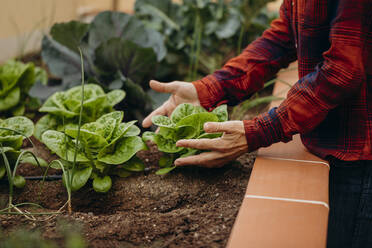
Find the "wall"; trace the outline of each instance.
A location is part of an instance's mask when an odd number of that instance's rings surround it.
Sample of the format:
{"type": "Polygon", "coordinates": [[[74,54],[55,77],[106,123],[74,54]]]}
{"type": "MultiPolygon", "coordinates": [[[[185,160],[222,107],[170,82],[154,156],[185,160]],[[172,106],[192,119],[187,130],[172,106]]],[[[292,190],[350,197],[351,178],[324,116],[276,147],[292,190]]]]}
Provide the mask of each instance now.
{"type": "Polygon", "coordinates": [[[0,62],[15,56],[22,52],[32,51],[40,47],[40,40],[43,33],[53,22],[70,20],[76,18],[77,1],[73,0],[1,0],[0,19],[0,62]]]}
{"type": "MultiPolygon", "coordinates": [[[[40,41],[43,34],[47,32],[49,27],[54,23],[76,19],[80,16],[95,14],[103,10],[113,9],[114,2],[117,2],[117,7],[119,11],[132,12],[135,0],[1,0],[0,17],[0,62],[18,55],[28,53],[40,49],[40,41]]],[[[277,9],[283,0],[276,0],[275,4],[271,4],[269,9],[277,9]]],[[[183,0],[173,0],[180,3],[183,0]]]]}

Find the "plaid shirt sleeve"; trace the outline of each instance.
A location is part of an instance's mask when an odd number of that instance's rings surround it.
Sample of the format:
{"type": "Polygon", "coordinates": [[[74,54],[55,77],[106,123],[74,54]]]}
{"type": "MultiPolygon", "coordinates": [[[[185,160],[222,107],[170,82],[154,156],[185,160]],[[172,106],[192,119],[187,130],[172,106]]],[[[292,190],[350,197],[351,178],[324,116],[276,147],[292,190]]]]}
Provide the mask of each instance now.
{"type": "Polygon", "coordinates": [[[228,61],[221,70],[216,71],[215,73],[193,83],[197,90],[200,102],[202,106],[209,110],[219,105],[226,103],[232,105],[239,103],[263,87],[264,82],[271,78],[282,68],[288,66],[290,62],[296,60],[296,51],[295,46],[291,37],[293,37],[292,32],[289,26],[288,12],[285,4],[282,4],[280,11],[280,17],[272,22],[271,28],[265,31],[262,36],[252,43],[238,56],[228,61]]]}
{"type": "Polygon", "coordinates": [[[331,23],[330,38],[330,49],[323,54],[323,62],[318,65],[315,70],[302,78],[292,87],[283,103],[278,108],[274,108],[251,121],[245,121],[245,129],[250,150],[254,150],[260,147],[268,146],[273,143],[281,141],[285,142],[291,140],[292,136],[297,133],[303,134],[312,130],[326,118],[328,112],[359,92],[362,83],[366,81],[364,68],[363,55],[363,50],[365,47],[365,41],[362,36],[369,33],[362,29],[369,27],[364,23],[366,15],[364,15],[362,1],[341,0],[336,16],[331,23]]]}
{"type": "MultiPolygon", "coordinates": [[[[369,33],[362,29],[369,26],[364,23],[363,1],[340,0],[335,17],[331,22],[330,41],[330,49],[323,54],[323,62],[319,63],[315,70],[302,78],[291,88],[286,99],[278,108],[274,108],[252,120],[244,121],[246,135],[249,148],[252,151],[279,141],[288,142],[295,133],[305,133],[311,131],[325,119],[328,112],[358,92],[362,83],[366,81],[363,63],[363,55],[364,43],[363,34],[369,33]]],[[[217,102],[227,98],[226,94],[233,94],[237,100],[241,99],[241,90],[249,94],[252,89],[257,89],[261,86],[266,74],[271,75],[293,58],[287,54],[293,51],[288,44],[292,44],[289,37],[289,23],[285,16],[285,7],[281,6],[281,19],[274,22],[272,28],[264,33],[263,37],[259,39],[251,45],[247,49],[242,55],[245,59],[233,59],[231,65],[227,64],[228,69],[232,64],[234,69],[242,70],[246,73],[245,77],[234,80],[221,80],[215,75],[209,76],[195,83],[202,105],[210,108],[217,102]]]]}

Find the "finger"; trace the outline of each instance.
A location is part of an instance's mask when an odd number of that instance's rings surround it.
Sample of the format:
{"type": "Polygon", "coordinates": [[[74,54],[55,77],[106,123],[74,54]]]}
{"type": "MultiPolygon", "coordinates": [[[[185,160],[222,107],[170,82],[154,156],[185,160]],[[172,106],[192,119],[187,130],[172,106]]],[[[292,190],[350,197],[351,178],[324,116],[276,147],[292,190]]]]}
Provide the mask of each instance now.
{"type": "Polygon", "coordinates": [[[229,121],[225,122],[208,122],[204,124],[204,131],[208,133],[218,133],[225,132],[230,133],[235,131],[233,130],[239,131],[237,130],[240,126],[241,124],[240,122],[242,121],[229,121]]]}
{"type": "Polygon", "coordinates": [[[183,166],[194,165],[198,166],[211,168],[214,167],[219,167],[223,166],[226,162],[224,158],[224,154],[223,153],[215,152],[206,152],[198,155],[191,156],[183,158],[178,158],[180,159],[175,160],[175,166],[183,166]]]}
{"type": "Polygon", "coordinates": [[[167,111],[164,103],[162,106],[155,110],[151,113],[143,120],[142,125],[145,128],[147,128],[151,126],[152,124],[152,117],[156,115],[166,115],[167,113],[167,111]]]}
{"type": "Polygon", "coordinates": [[[154,90],[159,92],[168,93],[174,93],[178,87],[178,84],[174,82],[168,83],[163,83],[153,80],[151,80],[150,83],[150,87],[154,90]]]}
{"type": "Polygon", "coordinates": [[[180,147],[191,148],[201,150],[219,150],[220,142],[221,142],[221,138],[217,138],[213,139],[191,139],[181,140],[177,141],[176,146],[180,147]]]}

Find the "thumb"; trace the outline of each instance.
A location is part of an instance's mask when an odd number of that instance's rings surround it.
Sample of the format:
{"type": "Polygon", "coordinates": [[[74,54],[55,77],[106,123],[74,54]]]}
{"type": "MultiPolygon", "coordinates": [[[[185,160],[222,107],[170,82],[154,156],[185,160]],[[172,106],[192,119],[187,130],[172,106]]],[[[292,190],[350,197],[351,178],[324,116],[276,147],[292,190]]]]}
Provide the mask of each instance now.
{"type": "Polygon", "coordinates": [[[174,93],[178,87],[178,84],[175,82],[167,83],[163,83],[153,80],[150,81],[150,86],[153,90],[164,93],[174,93]]]}
{"type": "Polygon", "coordinates": [[[229,121],[225,122],[208,122],[204,124],[204,131],[208,133],[220,133],[224,132],[229,133],[240,131],[240,130],[242,126],[244,130],[244,127],[242,123],[242,121],[229,121]]]}

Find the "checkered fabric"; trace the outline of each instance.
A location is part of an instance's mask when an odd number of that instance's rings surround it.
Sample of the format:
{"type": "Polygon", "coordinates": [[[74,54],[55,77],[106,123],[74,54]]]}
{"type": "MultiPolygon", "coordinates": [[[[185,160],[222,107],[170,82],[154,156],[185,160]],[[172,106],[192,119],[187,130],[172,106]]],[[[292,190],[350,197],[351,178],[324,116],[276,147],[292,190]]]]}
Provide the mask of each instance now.
{"type": "Polygon", "coordinates": [[[248,146],[251,151],[282,141],[289,142],[294,134],[299,133],[305,146],[314,153],[325,159],[330,156],[343,160],[372,160],[372,4],[372,0],[284,0],[280,10],[280,18],[273,21],[270,28],[264,32],[262,36],[249,45],[240,55],[227,62],[223,68],[204,78],[194,82],[201,104],[208,110],[225,103],[233,105],[245,100],[253,93],[262,88],[265,81],[273,77],[280,69],[288,66],[290,62],[298,60],[299,80],[290,90],[286,98],[280,106],[260,115],[252,120],[244,121],[248,146]]]}

